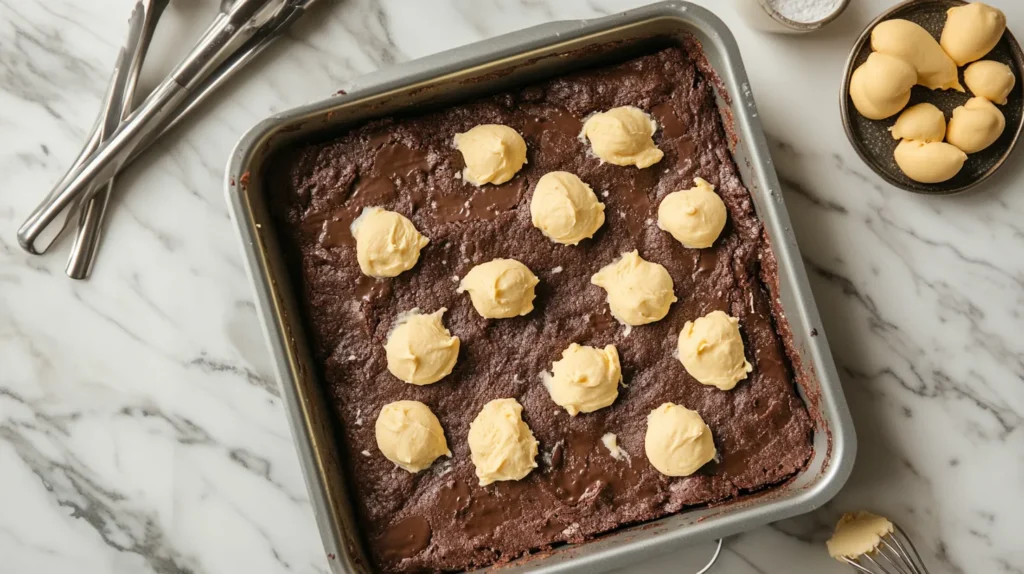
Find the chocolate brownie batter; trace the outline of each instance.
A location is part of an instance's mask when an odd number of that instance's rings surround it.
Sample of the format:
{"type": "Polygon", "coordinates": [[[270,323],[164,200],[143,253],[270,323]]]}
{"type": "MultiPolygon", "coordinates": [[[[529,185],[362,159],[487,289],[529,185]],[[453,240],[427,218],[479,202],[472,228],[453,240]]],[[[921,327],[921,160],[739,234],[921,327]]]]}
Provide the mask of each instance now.
{"type": "Polygon", "coordinates": [[[362,531],[373,563],[384,571],[463,570],[508,560],[563,542],[579,542],[625,525],[656,519],[692,506],[724,500],[783,481],[804,467],[812,454],[810,418],[798,395],[759,274],[761,257],[770,255],[749,195],[737,175],[710,86],[685,50],[670,48],[614,66],[586,71],[434,112],[374,121],[326,141],[288,150],[270,162],[266,175],[279,233],[291,263],[326,393],[336,407],[339,437],[362,531]],[[540,444],[539,466],[522,481],[478,486],[466,441],[469,425],[486,401],[515,397],[540,444]],[[421,387],[402,383],[387,371],[383,344],[397,314],[416,308],[429,312],[445,306],[444,323],[463,343],[454,373],[435,384],[421,387]],[[553,403],[538,377],[570,343],[618,346],[625,384],[612,407],[572,417],[553,403]],[[627,330],[610,316],[603,289],[590,284],[591,274],[632,249],[669,269],[678,299],[665,320],[627,330]],[[752,373],[731,392],[700,384],[688,375],[673,353],[683,323],[719,309],[739,318],[752,373]],[[606,207],[606,223],[593,237],[574,247],[556,244],[531,225],[529,204],[532,188],[542,175],[553,170],[571,171],[590,184],[606,207]],[[658,474],[644,456],[647,413],[668,400],[698,411],[712,430],[720,458],[686,479],[658,474]],[[373,422],[384,403],[404,399],[424,401],[441,420],[453,456],[416,475],[397,468],[376,449],[373,422]],[[405,214],[430,241],[416,267],[393,279],[377,281],[360,274],[349,224],[364,206],[380,206],[405,214]],[[630,104],[652,113],[660,126],[653,139],[666,156],[647,170],[599,163],[577,137],[588,113],[630,104]],[[468,296],[455,293],[459,281],[473,266],[500,257],[521,260],[540,278],[534,312],[524,317],[488,321],[477,314],[468,296]],[[458,178],[464,163],[452,144],[453,136],[483,122],[505,124],[521,132],[528,145],[528,164],[507,184],[475,188],[458,178]],[[728,206],[729,222],[712,249],[686,249],[655,224],[658,203],[668,193],[691,186],[696,175],[711,182],[728,206]],[[613,432],[630,458],[614,460],[599,438],[613,432]]]}

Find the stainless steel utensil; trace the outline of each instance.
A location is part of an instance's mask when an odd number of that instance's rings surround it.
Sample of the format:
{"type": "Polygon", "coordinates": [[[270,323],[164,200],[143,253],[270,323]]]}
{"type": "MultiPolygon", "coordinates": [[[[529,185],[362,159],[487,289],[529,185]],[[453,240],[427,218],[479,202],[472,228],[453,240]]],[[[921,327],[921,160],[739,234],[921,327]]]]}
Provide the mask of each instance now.
{"type": "Polygon", "coordinates": [[[337,428],[318,378],[319,368],[312,359],[290,273],[267,204],[262,174],[267,159],[287,145],[324,138],[378,117],[463,101],[555,75],[617,61],[643,51],[696,38],[707,60],[700,65],[718,91],[718,104],[730,134],[735,162],[761,219],[778,265],[778,283],[768,285],[780,330],[789,333],[787,348],[802,397],[816,423],[813,440],[815,454],[807,468],[784,485],[719,506],[694,508],[638,527],[626,528],[581,545],[564,546],[502,567],[502,572],[594,572],[626,566],[658,552],[715,539],[820,507],[838,491],[850,473],[856,448],[851,420],[815,305],[735,40],[726,26],[708,10],[686,2],[665,2],[590,21],[554,22],[391,67],[356,81],[346,94],[284,112],[257,125],[242,138],[231,157],[225,179],[226,195],[240,236],[258,310],[263,321],[287,413],[330,567],[335,572],[369,572],[336,441],[337,428]]]}
{"type": "MultiPolygon", "coordinates": [[[[249,62],[261,53],[313,4],[317,0],[287,0],[278,11],[260,25],[258,31],[236,51],[226,58],[223,63],[194,89],[190,93],[181,106],[180,111],[159,133],[144,142],[126,161],[126,166],[147,150],[149,146],[162,136],[175,127],[193,110],[209,97],[216,89],[232,77],[249,62]]],[[[222,11],[229,10],[235,0],[222,0],[221,5],[222,11]]]]}
{"type": "MultiPolygon", "coordinates": [[[[138,3],[130,16],[127,39],[117,56],[109,85],[104,97],[100,114],[81,153],[62,180],[62,184],[69,181],[72,174],[105,139],[109,137],[117,128],[124,116],[124,103],[126,98],[130,99],[137,79],[137,70],[133,70],[135,55],[139,51],[145,30],[145,15],[138,3]]],[[[105,200],[98,204],[95,196],[86,201],[86,206],[81,212],[80,227],[87,218],[91,219],[105,208],[105,200]]],[[[54,238],[64,229],[74,209],[74,204],[62,213],[66,214],[56,231],[54,238]]],[[[74,259],[73,255],[68,268],[70,274],[74,259]]],[[[113,181],[105,183],[103,188],[108,188],[113,181]]],[[[102,189],[97,195],[103,195],[102,189]]]]}
{"type": "MultiPolygon", "coordinates": [[[[120,68],[122,93],[117,105],[109,108],[101,140],[107,138],[131,112],[140,71],[160,17],[170,0],[141,0],[135,4],[129,23],[129,33],[125,48],[128,59],[127,65],[120,68]]],[[[67,275],[74,279],[84,279],[90,274],[96,257],[102,222],[113,186],[114,178],[101,185],[98,192],[86,202],[79,214],[79,224],[66,269],[67,275]]]]}
{"type": "Polygon", "coordinates": [[[169,125],[192,91],[199,87],[215,70],[280,11],[295,1],[237,0],[228,13],[219,15],[193,49],[165,81],[161,83],[129,118],[81,164],[67,180],[58,185],[30,215],[17,233],[19,244],[30,253],[42,253],[34,243],[42,231],[62,212],[80,198],[89,198],[92,184],[109,180],[141,146],[146,145],[169,125]],[[271,3],[277,3],[275,9],[267,8],[271,3]]]}
{"type": "MultiPolygon", "coordinates": [[[[137,151],[131,155],[122,167],[127,166],[161,136],[171,130],[210,94],[269,46],[291,23],[298,19],[315,0],[293,0],[285,3],[281,9],[273,14],[241,48],[226,59],[221,66],[192,91],[181,107],[181,111],[161,130],[159,134],[140,145],[137,151]]],[[[97,255],[103,217],[105,208],[91,218],[82,217],[75,244],[73,245],[67,271],[69,276],[76,279],[86,278],[91,272],[97,255]]],[[[235,0],[222,0],[221,5],[221,13],[229,12],[235,0]]],[[[164,6],[170,0],[162,0],[164,6]]],[[[110,194],[108,190],[103,200],[110,194]]],[[[97,201],[92,199],[90,206],[97,201]]]]}
{"type": "MultiPolygon", "coordinates": [[[[115,60],[115,64],[101,103],[101,109],[80,152],[57,185],[62,186],[69,182],[77,169],[81,166],[98,147],[103,137],[103,124],[108,112],[108,108],[115,96],[112,92],[115,88],[124,59],[120,51],[115,60]]],[[[56,240],[66,227],[72,214],[77,211],[75,202],[54,217],[54,223],[40,232],[36,239],[39,244],[38,248],[42,252],[46,251],[56,240]]]]}
{"type": "Polygon", "coordinates": [[[168,125],[168,129],[174,126],[191,110],[200,103],[211,93],[262,52],[311,6],[317,0],[287,0],[280,10],[273,13],[241,48],[228,57],[215,72],[201,82],[184,104],[181,113],[168,125]]]}
{"type": "Polygon", "coordinates": [[[894,524],[894,531],[882,537],[880,545],[873,551],[854,558],[842,558],[857,572],[867,574],[928,574],[928,571],[912,541],[902,528],[894,524]]]}

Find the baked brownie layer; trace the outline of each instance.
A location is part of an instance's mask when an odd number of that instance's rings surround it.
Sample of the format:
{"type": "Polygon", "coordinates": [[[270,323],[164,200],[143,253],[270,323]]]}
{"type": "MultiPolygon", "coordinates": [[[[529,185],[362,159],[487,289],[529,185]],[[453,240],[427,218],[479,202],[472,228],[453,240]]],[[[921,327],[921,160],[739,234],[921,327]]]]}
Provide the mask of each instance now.
{"type": "Polygon", "coordinates": [[[563,541],[578,542],[624,525],[655,519],[691,506],[720,501],[785,480],[803,467],[812,455],[810,418],[798,396],[759,275],[761,255],[770,256],[749,195],[737,175],[710,86],[685,50],[670,48],[614,66],[590,70],[434,112],[374,121],[327,142],[296,147],[273,159],[266,175],[278,230],[292,265],[326,392],[339,417],[338,432],[361,526],[374,564],[385,571],[461,570],[509,560],[563,541]],[[540,445],[539,467],[523,480],[478,487],[466,440],[469,424],[487,401],[505,397],[517,398],[540,445]],[[387,372],[383,344],[397,314],[417,307],[428,312],[447,307],[444,322],[463,343],[455,372],[434,385],[419,387],[403,383],[387,372]],[[612,407],[572,417],[553,403],[538,377],[570,343],[618,346],[625,385],[612,407]],[[719,309],[739,318],[753,372],[731,392],[697,384],[674,356],[677,336],[684,322],[719,309]],[[603,290],[589,283],[593,272],[632,249],[669,269],[678,299],[664,320],[627,330],[610,317],[603,290]],[[531,225],[528,199],[538,178],[552,170],[571,171],[590,184],[606,206],[607,221],[594,237],[575,247],[554,244],[531,225]],[[430,240],[415,268],[391,280],[377,281],[361,276],[348,224],[363,206],[380,205],[408,216],[430,240]],[[698,411],[712,430],[720,458],[687,479],[660,475],[644,457],[647,413],[668,400],[698,411]],[[403,398],[427,403],[443,426],[453,456],[416,475],[397,468],[376,449],[373,424],[382,405],[403,398]],[[577,138],[585,115],[620,105],[635,105],[653,114],[660,126],[654,138],[666,156],[648,170],[601,164],[577,138]],[[498,257],[519,259],[540,277],[534,311],[525,317],[485,321],[455,288],[471,267],[498,257]],[[506,185],[475,188],[458,178],[464,164],[452,145],[453,136],[483,122],[510,125],[524,136],[529,148],[527,165],[506,185]],[[697,175],[714,184],[728,207],[730,222],[712,249],[688,250],[655,226],[657,204],[668,193],[691,186],[697,175]],[[614,460],[599,439],[614,432],[630,459],[614,460]]]}

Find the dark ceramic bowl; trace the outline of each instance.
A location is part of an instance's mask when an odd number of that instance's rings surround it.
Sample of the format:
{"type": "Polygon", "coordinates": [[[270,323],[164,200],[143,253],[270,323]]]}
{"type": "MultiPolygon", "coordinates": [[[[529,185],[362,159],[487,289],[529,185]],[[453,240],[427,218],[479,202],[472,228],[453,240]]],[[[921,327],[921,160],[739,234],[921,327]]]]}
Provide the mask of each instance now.
{"type": "MultiPolygon", "coordinates": [[[[892,138],[889,129],[895,122],[898,114],[883,120],[870,120],[860,115],[856,110],[849,95],[849,85],[853,70],[864,62],[871,52],[870,33],[878,23],[891,19],[906,19],[922,26],[938,40],[946,19],[946,12],[949,8],[965,4],[962,0],[909,0],[888,10],[871,22],[857,40],[848,60],[840,98],[842,119],[846,133],[856,151],[869,167],[892,185],[911,192],[934,195],[946,195],[961,192],[975,186],[989,177],[1006,161],[1018,139],[1024,124],[1024,54],[1013,35],[1007,29],[998,45],[982,59],[998,61],[1009,65],[1017,78],[1006,105],[997,105],[1004,115],[1007,126],[998,140],[986,149],[970,155],[960,172],[952,179],[936,184],[919,183],[905,176],[894,161],[893,153],[899,141],[892,138]]],[[[922,86],[913,86],[908,107],[923,102],[930,102],[943,111],[948,122],[954,108],[966,102],[973,95],[952,90],[930,90],[922,86]]],[[[959,68],[961,84],[964,68],[959,68]]]]}

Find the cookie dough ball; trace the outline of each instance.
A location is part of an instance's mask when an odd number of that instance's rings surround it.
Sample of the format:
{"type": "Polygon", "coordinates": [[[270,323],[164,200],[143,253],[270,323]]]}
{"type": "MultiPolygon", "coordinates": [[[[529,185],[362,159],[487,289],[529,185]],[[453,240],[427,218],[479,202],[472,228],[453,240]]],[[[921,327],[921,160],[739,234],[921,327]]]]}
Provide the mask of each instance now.
{"type": "Polygon", "coordinates": [[[496,124],[482,124],[455,136],[454,143],[463,156],[466,166],[463,172],[463,180],[478,186],[485,184],[500,184],[509,181],[522,167],[526,162],[526,143],[520,134],[508,126],[496,124]]]}
{"type": "Polygon", "coordinates": [[[964,81],[970,91],[976,96],[982,97],[1001,105],[1006,105],[1008,96],[1015,84],[1015,76],[1010,67],[1003,63],[990,60],[982,60],[971,64],[964,70],[964,81]]]}
{"type": "Polygon", "coordinates": [[[911,89],[916,82],[917,74],[913,67],[903,60],[882,53],[874,52],[853,72],[850,82],[850,96],[857,111],[866,118],[875,120],[884,119],[897,113],[909,103],[911,89]]]}
{"type": "Polygon", "coordinates": [[[590,238],[605,222],[605,205],[599,202],[591,187],[574,174],[562,171],[554,171],[546,174],[539,179],[534,190],[530,206],[532,223],[550,239],[563,245],[576,245],[584,239],[590,238]]]}
{"type": "Polygon", "coordinates": [[[691,475],[715,457],[716,451],[711,430],[697,412],[675,404],[668,402],[661,405],[649,414],[645,442],[645,451],[649,461],[662,474],[673,477],[683,477],[691,475]]]}
{"type": "Polygon", "coordinates": [[[525,477],[537,466],[535,459],[538,453],[538,444],[531,430],[521,417],[522,407],[514,398],[492,400],[486,404],[471,424],[468,437],[471,457],[480,486],[486,486],[496,481],[519,480],[525,477]]]}
{"type": "Polygon", "coordinates": [[[878,23],[871,34],[871,47],[875,51],[904,61],[916,70],[916,83],[932,89],[952,89],[963,91],[958,79],[957,66],[954,62],[927,30],[913,22],[901,19],[893,19],[878,23]]]}
{"type": "Polygon", "coordinates": [[[634,165],[638,168],[646,168],[659,162],[664,154],[654,143],[652,137],[657,128],[657,123],[641,109],[633,106],[622,106],[591,115],[584,123],[582,135],[589,140],[594,154],[603,161],[620,166],[634,165]]]}
{"type": "Polygon", "coordinates": [[[966,154],[957,147],[946,142],[933,142],[929,143],[909,140],[903,140],[897,146],[894,153],[894,158],[901,171],[911,179],[923,183],[938,183],[949,180],[959,172],[967,158],[966,154]]]}
{"type": "Polygon", "coordinates": [[[636,326],[655,322],[665,317],[670,307],[677,299],[674,294],[672,277],[662,265],[644,260],[639,256],[638,250],[622,254],[620,258],[600,269],[591,279],[591,283],[605,290],[611,313],[619,321],[627,325],[636,326]]]}
{"type": "Polygon", "coordinates": [[[357,260],[363,274],[376,278],[394,277],[414,267],[419,258],[421,249],[429,243],[429,239],[418,232],[412,222],[403,215],[377,207],[366,207],[351,225],[351,230],[356,242],[357,260]]]}
{"type": "Polygon", "coordinates": [[[701,178],[694,178],[695,186],[689,189],[673,192],[666,196],[659,205],[657,225],[661,229],[668,232],[685,247],[698,249],[710,247],[719,236],[725,225],[727,217],[726,207],[722,199],[716,194],[712,185],[701,178]]]}
{"type": "Polygon", "coordinates": [[[834,534],[826,543],[830,555],[840,561],[845,562],[844,558],[853,559],[876,550],[882,542],[882,537],[895,531],[893,525],[887,518],[864,511],[853,513],[847,513],[843,515],[837,524],[834,534]]]}
{"type": "Polygon", "coordinates": [[[540,282],[529,268],[520,262],[512,259],[496,259],[473,267],[462,280],[458,289],[458,293],[468,292],[474,307],[480,315],[486,318],[507,318],[525,315],[532,311],[535,294],[535,286],[540,282]]]}
{"type": "Polygon", "coordinates": [[[745,357],[743,340],[740,334],[738,320],[721,311],[714,311],[702,317],[685,323],[679,336],[677,346],[679,359],[688,373],[702,384],[716,387],[722,390],[732,390],[739,381],[745,379],[753,368],[745,357]]]}
{"type": "Polygon", "coordinates": [[[583,346],[573,343],[563,351],[561,359],[553,363],[551,373],[544,373],[543,381],[553,401],[558,405],[566,409],[570,416],[592,412],[608,406],[615,401],[622,378],[618,353],[615,345],[609,345],[601,349],[589,346],[583,346]]]}
{"type": "Polygon", "coordinates": [[[417,401],[402,400],[390,403],[382,408],[376,421],[375,431],[378,448],[387,459],[407,471],[414,474],[430,467],[439,456],[451,456],[441,425],[427,405],[417,401]]]}
{"type": "Polygon", "coordinates": [[[959,67],[983,57],[994,48],[1001,38],[1006,27],[1006,18],[1003,12],[993,7],[980,2],[973,2],[966,5],[950,8],[947,12],[947,18],[940,37],[940,45],[959,67]]]}
{"type": "Polygon", "coordinates": [[[891,129],[891,134],[894,139],[907,139],[928,142],[939,142],[945,138],[946,124],[943,112],[931,103],[921,103],[906,109],[902,112],[891,129]]]}
{"type": "Polygon", "coordinates": [[[946,141],[968,154],[978,152],[988,147],[996,141],[1002,133],[1005,127],[1005,120],[1001,111],[990,101],[981,97],[973,97],[963,105],[954,109],[946,131],[946,141]]]}
{"type": "Polygon", "coordinates": [[[442,321],[443,313],[448,309],[442,308],[429,315],[422,314],[416,309],[400,317],[388,338],[385,347],[388,370],[396,377],[405,382],[416,385],[425,385],[434,383],[451,373],[457,361],[460,345],[459,337],[453,337],[442,321]]]}

